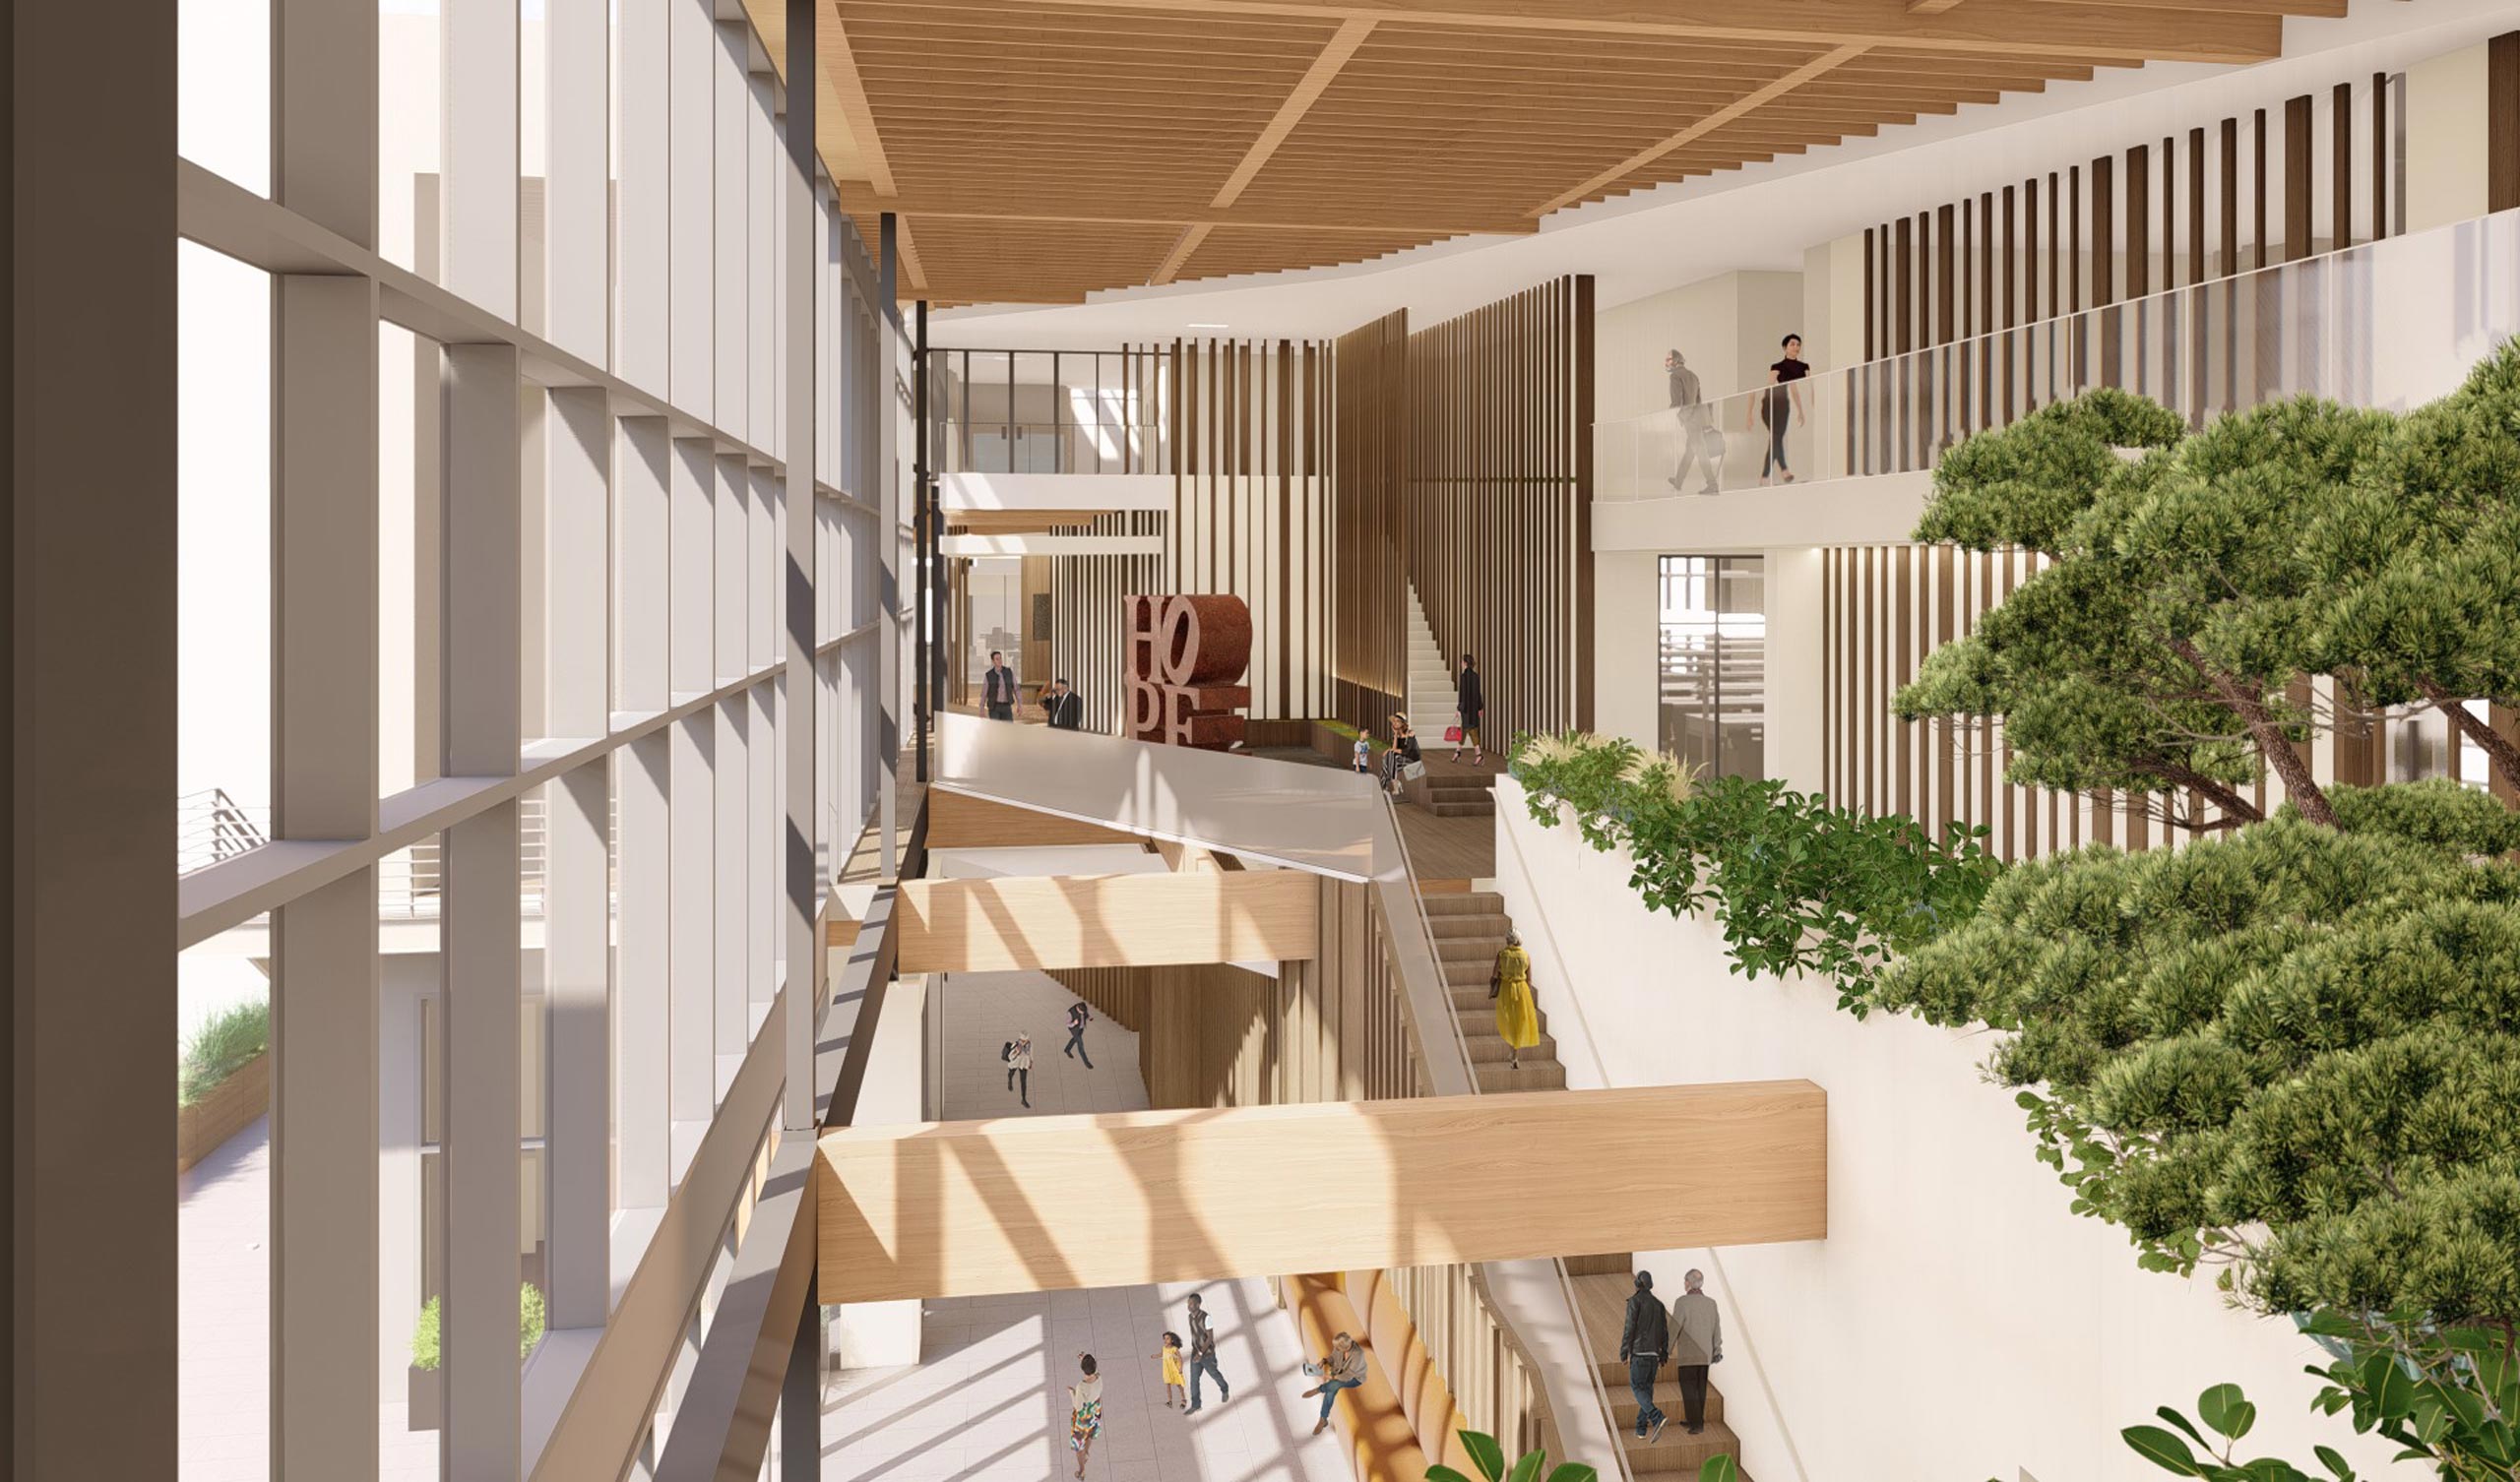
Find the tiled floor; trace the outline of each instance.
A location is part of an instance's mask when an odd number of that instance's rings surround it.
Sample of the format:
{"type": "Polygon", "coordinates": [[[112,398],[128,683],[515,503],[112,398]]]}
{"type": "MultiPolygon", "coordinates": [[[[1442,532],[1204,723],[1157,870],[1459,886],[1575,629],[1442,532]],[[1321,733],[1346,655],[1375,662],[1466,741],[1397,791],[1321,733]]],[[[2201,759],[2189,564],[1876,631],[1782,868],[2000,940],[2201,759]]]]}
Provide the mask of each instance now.
{"type": "MultiPolygon", "coordinates": [[[[1086,1474],[1098,1482],[1345,1482],[1353,1475],[1334,1433],[1311,1437],[1318,1402],[1301,1400],[1300,1343],[1292,1319],[1275,1307],[1264,1281],[1248,1280],[936,1300],[927,1305],[921,1362],[912,1368],[850,1371],[828,1390],[823,1430],[826,1465],[854,1482],[1045,1482],[1071,1475],[1066,1390],[1078,1374],[1077,1353],[1094,1352],[1104,1376],[1104,1420],[1086,1474]],[[1187,1334],[1185,1298],[1200,1291],[1219,1335],[1219,1361],[1235,1397],[1223,1403],[1210,1391],[1196,1417],[1167,1408],[1157,1353],[1165,1328],[1187,1334]]],[[[1135,1035],[1098,1019],[1086,1033],[1094,1071],[1061,1055],[1068,994],[1042,974],[957,974],[943,991],[943,1113],[947,1120],[1144,1108],[1135,1035]],[[1035,1037],[1032,1108],[1028,1113],[1006,1089],[998,1047],[1019,1028],[1035,1037]]]]}
{"type": "MultiPolygon", "coordinates": [[[[180,1482],[261,1482],[269,1476],[269,1127],[267,1118],[249,1126],[177,1180],[179,1223],[178,1341],[180,1482]]],[[[403,1403],[380,1404],[380,1476],[384,1482],[435,1482],[439,1472],[435,1432],[409,1432],[403,1403]]]]}

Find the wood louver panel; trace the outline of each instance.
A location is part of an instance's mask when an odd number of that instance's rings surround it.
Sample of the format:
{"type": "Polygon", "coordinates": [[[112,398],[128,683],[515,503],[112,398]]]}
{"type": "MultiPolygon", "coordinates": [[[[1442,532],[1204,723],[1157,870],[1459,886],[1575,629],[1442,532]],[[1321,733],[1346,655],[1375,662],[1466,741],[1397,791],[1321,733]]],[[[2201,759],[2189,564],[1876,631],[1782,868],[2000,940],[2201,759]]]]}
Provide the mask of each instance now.
{"type": "MultiPolygon", "coordinates": [[[[1093,290],[1355,261],[1467,232],[1531,232],[1552,211],[1819,149],[1926,117],[2153,60],[2246,64],[2279,54],[2284,16],[2341,16],[2346,0],[2152,0],[2126,5],[1983,0],[1941,5],[1851,0],[1605,7],[1588,0],[1490,0],[1434,10],[1375,0],[836,0],[818,24],[821,153],[851,216],[891,211],[909,226],[902,292],[942,302],[1073,300],[1093,290]],[[949,221],[968,229],[938,257],[932,247],[949,221]]],[[[786,28],[780,0],[743,0],[775,54],[786,28]]]]}

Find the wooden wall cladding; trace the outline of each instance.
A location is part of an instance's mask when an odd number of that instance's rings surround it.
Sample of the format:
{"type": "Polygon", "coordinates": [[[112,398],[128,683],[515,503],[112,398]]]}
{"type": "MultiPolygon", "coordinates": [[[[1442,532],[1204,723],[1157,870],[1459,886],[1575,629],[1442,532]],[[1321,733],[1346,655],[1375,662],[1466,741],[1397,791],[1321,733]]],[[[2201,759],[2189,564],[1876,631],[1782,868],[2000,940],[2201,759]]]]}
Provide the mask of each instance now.
{"type": "MultiPolygon", "coordinates": [[[[1165,558],[1158,554],[1048,557],[1051,615],[1046,677],[1068,677],[1084,702],[1083,729],[1102,734],[1117,734],[1125,717],[1126,636],[1123,620],[1123,597],[1166,588],[1165,558]]],[[[1102,516],[1085,529],[1093,533],[1154,533],[1165,523],[1161,514],[1131,513],[1102,516]]],[[[1036,693],[1028,686],[1024,701],[1031,706],[1036,693]]]]}
{"type": "Polygon", "coordinates": [[[1538,1258],[1597,1245],[1643,1250],[1819,1239],[1827,1235],[1826,1093],[1805,1081],[1061,1116],[832,1131],[819,1139],[814,1179],[820,1294],[838,1302],[1030,1291],[1538,1258]]]}
{"type": "Polygon", "coordinates": [[[1294,870],[926,880],[902,882],[900,966],[902,972],[1033,970],[1303,958],[1314,952],[1318,933],[1315,877],[1294,870]]]}
{"type": "Polygon", "coordinates": [[[1337,339],[1333,398],[1335,435],[1330,601],[1333,680],[1327,715],[1378,735],[1384,733],[1386,716],[1405,708],[1408,633],[1409,358],[1407,317],[1404,310],[1382,317],[1337,339]]]}
{"type": "Polygon", "coordinates": [[[1594,593],[1591,541],[1593,383],[1593,278],[1561,278],[1408,336],[1408,527],[1404,542],[1408,575],[1448,666],[1474,652],[1483,679],[1487,743],[1501,748],[1514,733],[1590,728],[1593,718],[1594,593]]]}
{"type": "Polygon", "coordinates": [[[1172,397],[1166,412],[1173,450],[1175,489],[1165,558],[1166,584],[1146,591],[1237,594],[1249,608],[1255,630],[1248,681],[1253,693],[1247,716],[1257,719],[1311,718],[1330,703],[1332,660],[1326,592],[1330,563],[1332,344],[1326,341],[1176,340],[1172,345],[1172,397]]]}
{"type": "MultiPolygon", "coordinates": [[[[2404,145],[2403,75],[2377,74],[2291,99],[2281,108],[2281,138],[2270,151],[2266,109],[2247,116],[2255,149],[2243,152],[2239,116],[2048,171],[1957,203],[1935,207],[1866,228],[1863,259],[1864,357],[1873,359],[1975,338],[2007,328],[2394,235],[2403,229],[2391,173],[2404,145]],[[2314,187],[2326,197],[2326,212],[2314,216],[2314,187]],[[1909,251],[1912,225],[1921,249],[1909,251]]],[[[2520,31],[2495,42],[2508,57],[2514,105],[2490,110],[2511,148],[2488,158],[2489,173],[2510,179],[2511,196],[2492,208],[2520,205],[2520,31]]]]}

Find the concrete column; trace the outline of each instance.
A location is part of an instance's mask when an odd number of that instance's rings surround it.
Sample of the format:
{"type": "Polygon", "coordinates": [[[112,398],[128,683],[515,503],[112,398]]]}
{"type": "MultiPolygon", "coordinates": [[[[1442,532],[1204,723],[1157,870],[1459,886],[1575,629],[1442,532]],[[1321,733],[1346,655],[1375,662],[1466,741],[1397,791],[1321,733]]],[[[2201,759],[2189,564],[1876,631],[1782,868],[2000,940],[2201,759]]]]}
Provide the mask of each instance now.
{"type": "Polygon", "coordinates": [[[704,421],[714,414],[712,308],[716,300],[714,210],[714,94],[719,44],[710,0],[628,0],[628,4],[661,4],[665,7],[669,91],[669,379],[674,406],[704,421]]]}
{"type": "Polygon", "coordinates": [[[452,291],[511,321],[519,315],[519,0],[442,0],[441,282],[452,291]]]}
{"type": "MultiPolygon", "coordinates": [[[[493,805],[446,832],[442,926],[446,1288],[440,1313],[446,1411],[440,1461],[449,1479],[515,1477],[521,1453],[518,1331],[521,1116],[520,1030],[522,965],[517,805],[493,805]]],[[[457,344],[446,351],[444,772],[448,777],[513,775],[519,756],[520,550],[519,357],[505,344],[457,344]]]]}
{"type": "Polygon", "coordinates": [[[672,276],[668,245],[676,228],[671,214],[669,163],[673,151],[668,29],[674,0],[620,0],[617,86],[621,100],[617,195],[619,225],[617,249],[618,316],[613,333],[613,369],[626,380],[660,397],[670,391],[669,330],[672,276]]]}
{"type": "MultiPolygon", "coordinates": [[[[815,1028],[820,1016],[817,926],[824,881],[821,841],[826,830],[828,783],[819,737],[826,732],[826,693],[815,650],[827,623],[819,554],[822,509],[815,490],[821,462],[821,348],[822,214],[817,193],[815,88],[788,89],[779,185],[783,204],[783,312],[778,316],[784,373],[781,456],[785,463],[781,633],[787,709],[782,743],[785,815],[779,835],[783,862],[777,925],[786,968],[785,1091],[782,1126],[792,1133],[812,1130],[815,1028]]],[[[815,77],[818,5],[812,0],[788,0],[787,15],[788,76],[815,77]]],[[[811,1433],[788,1440],[789,1477],[819,1475],[820,1441],[811,1433]],[[796,1469],[807,1455],[815,1459],[810,1472],[796,1469]]],[[[794,1368],[801,1358],[791,1359],[790,1389],[808,1383],[800,1400],[791,1393],[788,1407],[819,1420],[818,1362],[812,1379],[800,1380],[794,1368]]],[[[819,1333],[815,1306],[808,1300],[804,1324],[819,1333]]]]}
{"type": "MultiPolygon", "coordinates": [[[[712,707],[674,723],[668,738],[671,929],[669,987],[669,1092],[674,1135],[671,1165],[676,1181],[714,1109],[715,820],[716,709],[712,707]]],[[[706,440],[676,440],[669,463],[669,609],[672,615],[668,668],[672,700],[680,704],[714,688],[715,535],[717,483],[713,450],[706,440]]],[[[677,373],[683,345],[677,338],[677,373]]]]}
{"type": "Polygon", "coordinates": [[[175,1112],[166,1073],[176,1034],[175,879],[171,864],[177,721],[176,217],[167,175],[175,147],[177,7],[169,0],[144,0],[112,14],[108,102],[95,65],[95,14],[81,7],[13,6],[0,22],[0,62],[12,77],[12,107],[1,117],[11,187],[0,237],[12,355],[0,367],[7,513],[0,550],[0,610],[42,619],[14,623],[0,681],[8,711],[0,730],[0,959],[7,963],[11,1033],[0,1076],[10,1121],[0,1242],[14,1275],[0,1299],[18,1357],[7,1370],[8,1455],[19,1477],[168,1477],[177,1470],[175,1112]]]}
{"type": "Polygon", "coordinates": [[[905,636],[902,620],[903,503],[899,463],[899,406],[895,389],[901,335],[896,302],[897,225],[893,214],[885,213],[878,218],[879,254],[871,415],[876,444],[877,526],[879,628],[877,672],[876,781],[881,839],[881,876],[898,879],[900,860],[895,780],[901,747],[901,675],[905,636]]]}
{"type": "MultiPolygon", "coordinates": [[[[548,1032],[549,1323],[555,1328],[600,1328],[610,1309],[612,972],[609,840],[612,757],[579,767],[546,788],[545,956],[548,1032]]],[[[610,711],[610,593],[612,420],[604,392],[576,388],[550,392],[544,442],[548,729],[556,736],[595,739],[608,733],[610,711]]]]}
{"type": "Polygon", "coordinates": [[[545,0],[546,108],[543,294],[545,339],[598,366],[610,365],[611,58],[609,0],[545,0]]]}
{"type": "MultiPolygon", "coordinates": [[[[616,1046],[613,1123],[616,1202],[624,1208],[662,1207],[668,1188],[668,1036],[672,943],[670,819],[671,735],[659,733],[632,744],[615,764],[619,906],[614,1012],[616,1046]]],[[[633,418],[620,421],[616,467],[620,711],[646,715],[667,709],[670,595],[668,540],[672,448],[663,418],[633,418]]]]}
{"type": "Polygon", "coordinates": [[[747,205],[750,93],[746,66],[750,29],[741,19],[716,23],[710,63],[714,103],[714,419],[720,428],[738,438],[750,438],[749,409],[746,278],[749,260],[747,205]]]}
{"type": "MultiPolygon", "coordinates": [[[[379,1358],[378,951],[375,873],[370,867],[290,901],[273,913],[271,1264],[272,1466],[276,1478],[374,1476],[379,1358]]],[[[366,278],[284,277],[276,280],[273,836],[282,839],[368,838],[378,826],[378,353],[375,286],[366,278]]]]}

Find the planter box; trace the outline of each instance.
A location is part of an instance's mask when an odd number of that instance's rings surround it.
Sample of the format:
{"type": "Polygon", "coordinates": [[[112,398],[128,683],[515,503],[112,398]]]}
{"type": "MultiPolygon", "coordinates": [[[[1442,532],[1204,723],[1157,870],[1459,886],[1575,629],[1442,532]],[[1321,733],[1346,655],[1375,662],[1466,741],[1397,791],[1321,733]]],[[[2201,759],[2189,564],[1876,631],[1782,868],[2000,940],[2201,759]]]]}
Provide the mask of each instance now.
{"type": "MultiPolygon", "coordinates": [[[[1322,721],[1315,720],[1310,723],[1310,746],[1319,754],[1344,768],[1352,762],[1354,738],[1341,733],[1322,721]]],[[[1372,753],[1377,757],[1382,748],[1369,742],[1372,753]]]]}
{"type": "Polygon", "coordinates": [[[410,1366],[407,1371],[408,1430],[416,1432],[443,1430],[444,1386],[442,1369],[425,1370],[410,1366]]]}
{"type": "Polygon", "coordinates": [[[270,1055],[268,1050],[247,1061],[194,1105],[178,1108],[178,1173],[189,1169],[268,1111],[270,1098],[270,1055]]]}

